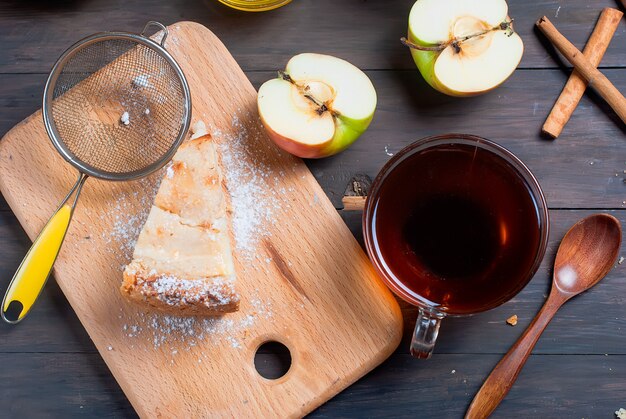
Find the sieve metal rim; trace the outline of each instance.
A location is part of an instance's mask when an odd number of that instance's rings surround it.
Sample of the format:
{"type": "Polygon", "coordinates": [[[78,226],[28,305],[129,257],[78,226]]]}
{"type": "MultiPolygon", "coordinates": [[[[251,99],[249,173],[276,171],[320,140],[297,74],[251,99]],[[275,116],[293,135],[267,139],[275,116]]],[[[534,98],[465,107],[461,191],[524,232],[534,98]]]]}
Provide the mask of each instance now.
{"type": "Polygon", "coordinates": [[[183,71],[175,60],[163,45],[168,34],[167,27],[156,22],[149,22],[144,30],[152,24],[159,26],[164,32],[161,45],[142,34],[127,32],[99,32],[86,37],[76,42],[65,51],[54,64],[44,87],[42,113],[45,128],[54,147],[66,161],[81,172],[92,177],[112,181],[126,181],[135,180],[146,176],[156,171],[169,162],[184,139],[189,129],[191,120],[191,96],[189,86],[183,71]],[[69,59],[81,49],[94,43],[114,39],[130,40],[154,50],[172,66],[182,86],[184,103],[183,121],[177,137],[168,151],[155,162],[140,170],[122,173],[117,173],[100,170],[84,162],[72,153],[65,145],[59,133],[52,117],[52,107],[54,87],[62,70],[69,59]]]}

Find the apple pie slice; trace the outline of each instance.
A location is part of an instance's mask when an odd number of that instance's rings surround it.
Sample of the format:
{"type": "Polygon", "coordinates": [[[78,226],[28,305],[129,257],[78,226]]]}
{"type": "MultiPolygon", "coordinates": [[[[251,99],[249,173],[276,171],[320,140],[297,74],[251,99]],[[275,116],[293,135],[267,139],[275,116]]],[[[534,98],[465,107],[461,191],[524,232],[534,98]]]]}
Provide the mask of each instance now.
{"type": "Polygon", "coordinates": [[[203,123],[199,122],[194,126],[192,139],[180,146],[161,184],[146,222],[138,238],[131,263],[125,268],[121,293],[131,300],[177,315],[217,315],[238,310],[239,298],[235,290],[235,274],[230,241],[227,213],[227,201],[214,144],[203,123]]]}

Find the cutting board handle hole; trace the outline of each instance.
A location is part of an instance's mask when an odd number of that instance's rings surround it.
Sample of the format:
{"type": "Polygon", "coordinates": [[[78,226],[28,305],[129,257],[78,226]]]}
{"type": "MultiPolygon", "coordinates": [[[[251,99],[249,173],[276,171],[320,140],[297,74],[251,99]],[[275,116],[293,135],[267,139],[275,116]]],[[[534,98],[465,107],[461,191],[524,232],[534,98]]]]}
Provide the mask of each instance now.
{"type": "Polygon", "coordinates": [[[290,368],[292,363],[292,358],[291,353],[288,347],[281,343],[276,341],[268,341],[259,346],[255,354],[254,363],[257,372],[263,377],[270,380],[275,380],[286,375],[290,368]]]}
{"type": "Polygon", "coordinates": [[[5,312],[4,310],[3,316],[9,321],[14,322],[18,320],[19,316],[22,312],[23,308],[23,304],[19,301],[18,300],[15,300],[11,301],[5,312]]]}

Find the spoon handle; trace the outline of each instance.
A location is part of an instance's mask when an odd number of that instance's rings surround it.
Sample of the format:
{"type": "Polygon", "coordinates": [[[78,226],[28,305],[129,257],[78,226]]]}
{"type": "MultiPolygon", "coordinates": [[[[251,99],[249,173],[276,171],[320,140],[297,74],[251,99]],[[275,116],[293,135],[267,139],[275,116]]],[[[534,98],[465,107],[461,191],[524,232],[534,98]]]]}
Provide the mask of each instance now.
{"type": "Polygon", "coordinates": [[[504,398],[511,388],[540,336],[557,311],[567,299],[560,294],[553,292],[527,329],[496,366],[486,380],[473,400],[465,416],[466,419],[486,418],[493,412],[504,398]]]}

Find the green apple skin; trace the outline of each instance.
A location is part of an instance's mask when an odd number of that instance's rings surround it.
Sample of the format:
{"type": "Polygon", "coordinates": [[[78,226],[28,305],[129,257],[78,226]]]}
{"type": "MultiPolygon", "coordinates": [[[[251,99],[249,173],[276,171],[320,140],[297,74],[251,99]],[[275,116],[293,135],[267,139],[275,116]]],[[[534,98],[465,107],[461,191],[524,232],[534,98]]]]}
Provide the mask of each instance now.
{"type": "Polygon", "coordinates": [[[335,118],[335,132],[332,139],[323,144],[315,145],[310,145],[298,142],[279,134],[273,130],[262,120],[264,126],[271,140],[282,149],[298,157],[311,159],[328,157],[338,153],[350,147],[368,128],[373,118],[373,113],[368,119],[357,120],[340,115],[335,118]]]}
{"type": "Polygon", "coordinates": [[[373,118],[373,113],[369,118],[358,120],[340,115],[335,120],[336,130],[332,140],[324,150],[325,155],[319,157],[324,157],[336,154],[346,149],[354,143],[368,128],[373,118]]]}
{"type": "MultiPolygon", "coordinates": [[[[436,90],[448,95],[460,97],[468,95],[456,92],[440,84],[436,78],[434,72],[434,68],[436,60],[439,56],[439,52],[433,51],[422,51],[410,48],[411,55],[422,76],[429,85],[436,90]]],[[[416,44],[423,46],[432,46],[418,39],[412,32],[409,27],[408,34],[408,40],[416,44]]]]}

